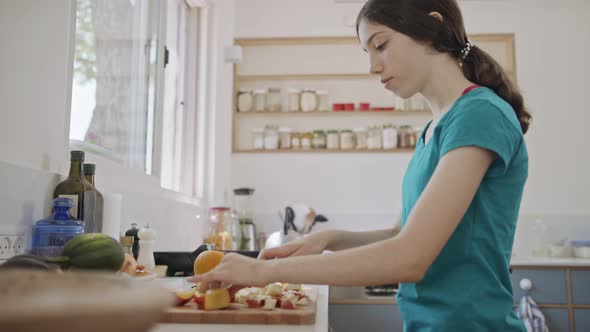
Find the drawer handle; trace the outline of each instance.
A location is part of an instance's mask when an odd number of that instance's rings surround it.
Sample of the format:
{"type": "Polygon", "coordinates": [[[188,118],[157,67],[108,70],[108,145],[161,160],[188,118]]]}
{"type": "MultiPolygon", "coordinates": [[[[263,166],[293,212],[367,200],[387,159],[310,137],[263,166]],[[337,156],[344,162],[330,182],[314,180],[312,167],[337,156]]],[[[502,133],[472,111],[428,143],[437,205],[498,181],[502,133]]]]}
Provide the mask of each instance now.
{"type": "Polygon", "coordinates": [[[520,280],[520,288],[525,291],[527,291],[531,290],[533,285],[532,286],[532,281],[529,279],[525,278],[520,280]]]}

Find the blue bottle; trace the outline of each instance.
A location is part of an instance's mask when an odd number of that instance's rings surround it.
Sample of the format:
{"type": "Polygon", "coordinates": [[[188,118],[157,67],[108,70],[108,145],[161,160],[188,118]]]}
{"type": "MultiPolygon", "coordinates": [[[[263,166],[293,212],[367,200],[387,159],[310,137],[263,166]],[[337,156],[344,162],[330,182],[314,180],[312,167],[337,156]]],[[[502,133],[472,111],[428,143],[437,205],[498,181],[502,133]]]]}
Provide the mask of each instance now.
{"type": "Polygon", "coordinates": [[[33,229],[32,249],[31,253],[35,255],[46,257],[56,257],[61,255],[64,245],[71,239],[79,235],[84,233],[84,227],[81,221],[74,218],[69,214],[69,210],[73,205],[73,201],[68,198],[57,198],[52,201],[53,215],[45,219],[37,221],[33,229]]]}

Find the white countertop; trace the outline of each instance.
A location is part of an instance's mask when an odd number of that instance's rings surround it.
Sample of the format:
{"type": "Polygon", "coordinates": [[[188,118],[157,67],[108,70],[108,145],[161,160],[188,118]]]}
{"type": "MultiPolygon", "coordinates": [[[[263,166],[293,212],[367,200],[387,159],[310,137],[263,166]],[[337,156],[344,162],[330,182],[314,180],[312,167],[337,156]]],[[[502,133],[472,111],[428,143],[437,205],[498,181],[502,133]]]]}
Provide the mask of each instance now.
{"type": "Polygon", "coordinates": [[[511,258],[511,266],[560,266],[567,267],[565,266],[582,267],[590,267],[590,259],[584,258],[578,258],[572,257],[566,258],[544,257],[534,257],[516,256],[511,258]]]}
{"type": "MultiPolygon", "coordinates": [[[[328,304],[329,286],[306,285],[309,287],[317,288],[318,292],[316,312],[316,321],[314,325],[264,325],[242,324],[178,324],[164,323],[156,325],[150,332],[193,332],[197,330],[200,332],[225,332],[229,331],[252,332],[273,332],[277,331],[286,332],[328,332],[328,304]]],[[[170,280],[165,283],[169,284],[179,282],[178,278],[173,278],[177,280],[170,280]]]]}

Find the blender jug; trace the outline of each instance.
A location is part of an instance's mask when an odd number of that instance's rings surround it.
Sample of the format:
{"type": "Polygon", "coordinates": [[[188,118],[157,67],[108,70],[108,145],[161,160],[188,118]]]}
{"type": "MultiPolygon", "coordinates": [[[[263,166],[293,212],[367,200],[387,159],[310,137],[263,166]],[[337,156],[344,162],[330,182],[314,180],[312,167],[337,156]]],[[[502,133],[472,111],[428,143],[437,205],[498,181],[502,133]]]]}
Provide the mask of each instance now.
{"type": "Polygon", "coordinates": [[[238,188],[234,190],[234,211],[239,221],[241,232],[241,242],[238,250],[247,250],[249,251],[258,250],[256,227],[253,220],[252,201],[254,190],[253,188],[238,188]]]}

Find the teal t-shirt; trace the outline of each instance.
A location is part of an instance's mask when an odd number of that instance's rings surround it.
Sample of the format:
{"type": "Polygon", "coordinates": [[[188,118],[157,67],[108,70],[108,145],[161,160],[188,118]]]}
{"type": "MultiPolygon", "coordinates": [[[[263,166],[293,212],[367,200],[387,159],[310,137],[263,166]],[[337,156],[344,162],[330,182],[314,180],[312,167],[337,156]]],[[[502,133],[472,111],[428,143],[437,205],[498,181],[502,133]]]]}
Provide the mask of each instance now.
{"type": "Polygon", "coordinates": [[[449,111],[443,115],[428,142],[424,145],[424,131],[417,143],[416,149],[404,177],[402,192],[402,228],[406,223],[408,217],[443,156],[453,149],[468,146],[477,146],[494,152],[498,156],[487,171],[473,199],[460,223],[421,281],[417,283],[401,283],[397,298],[404,321],[404,332],[457,332],[461,331],[478,332],[483,331],[522,332],[526,329],[513,310],[513,293],[509,270],[509,266],[517,218],[525,182],[528,175],[528,154],[519,122],[511,106],[488,88],[480,87],[461,96],[449,111]]]}

